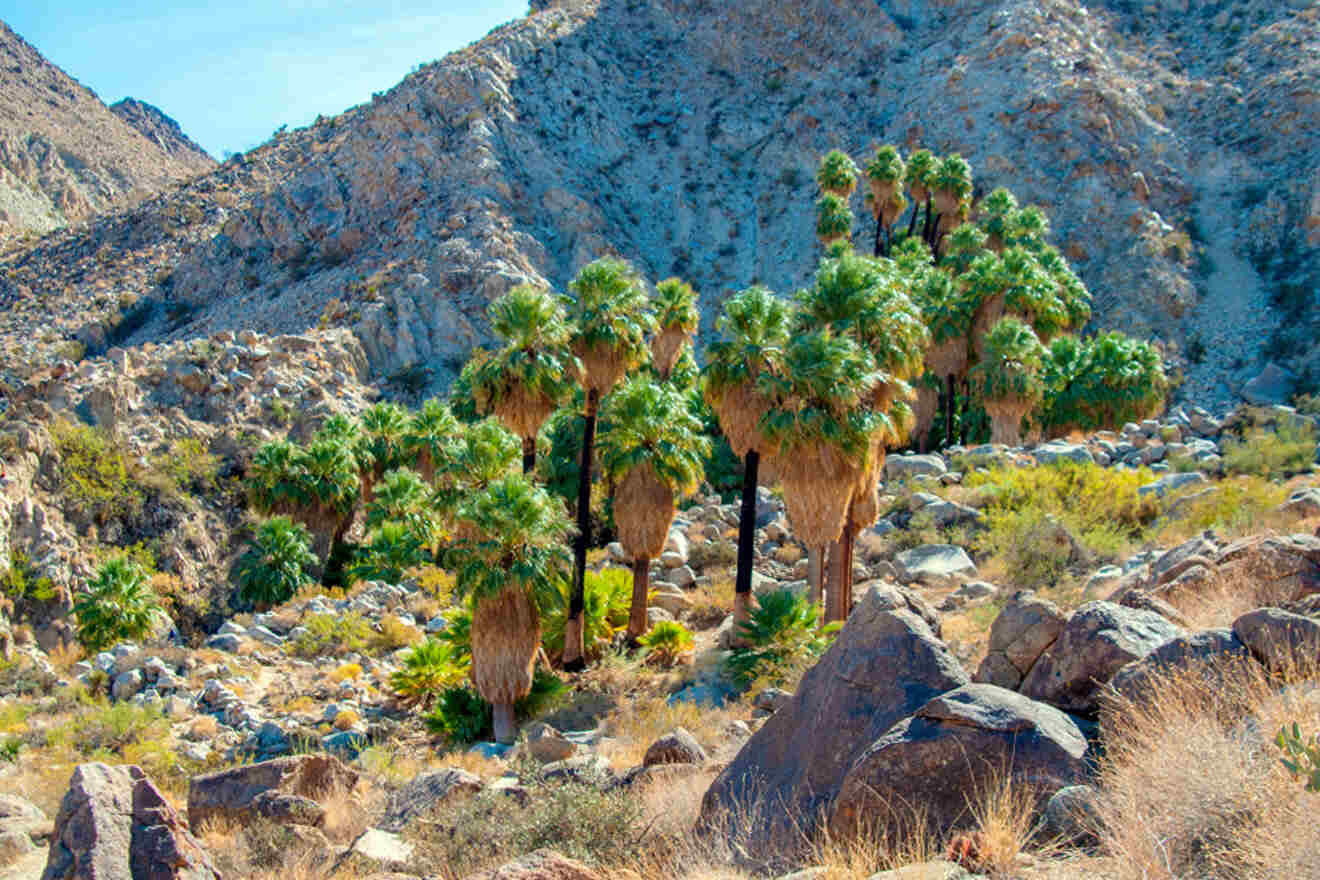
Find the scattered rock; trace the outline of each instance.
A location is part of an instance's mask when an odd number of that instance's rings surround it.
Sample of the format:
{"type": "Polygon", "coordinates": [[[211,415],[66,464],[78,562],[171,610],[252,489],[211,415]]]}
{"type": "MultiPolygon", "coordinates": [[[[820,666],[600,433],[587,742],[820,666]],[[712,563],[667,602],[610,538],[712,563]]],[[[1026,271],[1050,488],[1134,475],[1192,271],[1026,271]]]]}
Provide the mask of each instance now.
{"type": "MultiPolygon", "coordinates": [[[[1113,677],[1110,683],[1117,693],[1130,699],[1137,699],[1148,690],[1152,677],[1199,664],[1209,664],[1213,667],[1225,660],[1250,656],[1247,647],[1231,629],[1224,628],[1207,630],[1173,638],[1146,655],[1123,666],[1113,677]]],[[[1215,677],[1214,668],[1204,670],[1212,682],[1215,677]]]]}
{"type": "Polygon", "coordinates": [[[378,823],[378,827],[386,831],[401,832],[410,822],[457,797],[478,792],[483,788],[479,777],[467,771],[456,768],[446,768],[418,776],[393,793],[389,799],[383,819],[378,823]]]}
{"type": "Polygon", "coordinates": [[[975,575],[977,569],[963,549],[958,545],[927,545],[902,552],[896,555],[894,561],[900,581],[905,584],[917,581],[941,583],[956,575],[975,575]]]}
{"type": "Polygon", "coordinates": [[[472,875],[467,880],[605,880],[603,875],[576,860],[570,859],[550,849],[541,849],[493,870],[472,875]]]}
{"type": "Polygon", "coordinates": [[[1099,810],[1099,792],[1092,785],[1080,784],[1061,788],[1052,795],[1045,806],[1042,818],[1042,827],[1046,836],[1066,845],[1086,847],[1096,846],[1099,842],[1098,833],[1102,826],[1099,810]]]}
{"type": "Polygon", "coordinates": [[[530,754],[542,763],[550,763],[567,759],[575,753],[577,746],[562,735],[559,731],[547,724],[537,722],[526,730],[526,745],[530,754]]]}
{"type": "Polygon", "coordinates": [[[976,682],[995,684],[1010,689],[1017,689],[1043,653],[1053,644],[1066,625],[1067,617],[1054,603],[1039,597],[1032,591],[1020,591],[1011,597],[992,624],[987,656],[976,673],[976,682]]]}
{"type": "Polygon", "coordinates": [[[189,824],[195,831],[212,819],[222,819],[244,824],[252,813],[254,799],[263,792],[270,791],[315,799],[335,790],[352,791],[358,780],[358,774],[330,755],[320,754],[308,754],[281,758],[193,777],[189,784],[188,805],[189,824]]]}
{"type": "Polygon", "coordinates": [[[1312,670],[1320,659],[1320,621],[1274,608],[1261,608],[1243,615],[1233,622],[1232,631],[1265,666],[1274,671],[1312,670]]]}
{"type": "Polygon", "coordinates": [[[386,869],[393,870],[405,870],[412,856],[415,847],[397,834],[377,828],[369,828],[356,839],[351,847],[353,853],[386,869]]]}
{"type": "Polygon", "coordinates": [[[642,765],[647,767],[664,764],[703,764],[709,756],[691,733],[682,727],[678,727],[657,739],[647,748],[642,765]]]}

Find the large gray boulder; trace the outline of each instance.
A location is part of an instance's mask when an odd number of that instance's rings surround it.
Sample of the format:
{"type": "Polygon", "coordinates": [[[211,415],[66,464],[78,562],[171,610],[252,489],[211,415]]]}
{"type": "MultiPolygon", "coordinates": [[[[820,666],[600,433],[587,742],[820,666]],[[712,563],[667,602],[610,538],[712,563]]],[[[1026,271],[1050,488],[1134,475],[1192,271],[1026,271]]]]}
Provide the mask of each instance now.
{"type": "Polygon", "coordinates": [[[831,647],[804,677],[793,700],[770,716],[705,793],[699,826],[707,833],[721,834],[730,818],[756,817],[748,829],[752,838],[749,844],[768,854],[787,854],[796,847],[802,832],[814,829],[856,757],[893,725],[939,695],[969,683],[968,676],[928,622],[935,612],[906,590],[879,583],[862,597],[831,647]]]}
{"type": "Polygon", "coordinates": [[[219,880],[220,876],[199,841],[190,834],[182,818],[139,767],[81,764],[75,769],[57,815],[43,880],[219,880]]]}
{"type": "Polygon", "coordinates": [[[1276,608],[1261,608],[1243,615],[1233,622],[1232,631],[1267,668],[1280,672],[1300,671],[1312,672],[1320,661],[1320,621],[1276,608]]]}
{"type": "Polygon", "coordinates": [[[1134,700],[1140,699],[1151,687],[1153,677],[1172,673],[1200,665],[1214,681],[1214,670],[1210,668],[1233,658],[1249,658],[1247,646],[1228,628],[1207,630],[1173,638],[1143,657],[1126,664],[1113,677],[1109,685],[1121,696],[1134,700]]]}
{"type": "Polygon", "coordinates": [[[1154,612],[1127,608],[1110,602],[1098,601],[1081,606],[1070,618],[1056,641],[1037,661],[1021,685],[1021,693],[1030,698],[1051,704],[1069,712],[1092,715],[1098,710],[1100,690],[1121,667],[1150,653],[1171,639],[1183,634],[1181,629],[1154,612]]]}
{"type": "Polygon", "coordinates": [[[970,684],[933,699],[888,730],[859,756],[845,776],[832,808],[830,831],[846,839],[871,825],[897,827],[912,819],[912,808],[920,808],[933,828],[941,831],[966,824],[971,807],[1005,777],[1017,788],[1031,792],[1041,806],[1054,791],[1084,779],[1087,741],[1077,724],[1062,711],[990,684],[970,684]]]}
{"type": "Polygon", "coordinates": [[[210,820],[219,819],[244,823],[256,815],[253,802],[261,793],[269,791],[315,800],[337,790],[350,791],[358,782],[358,774],[334,757],[326,754],[305,754],[280,758],[194,777],[190,781],[188,799],[188,814],[190,827],[197,833],[210,820]]]}
{"type": "Polygon", "coordinates": [[[957,575],[975,575],[977,568],[963,549],[957,545],[931,544],[904,551],[895,556],[894,563],[900,581],[906,584],[918,581],[942,582],[957,575]]]}
{"type": "Polygon", "coordinates": [[[920,455],[896,455],[886,457],[884,465],[884,479],[889,480],[899,480],[919,475],[938,477],[946,473],[948,468],[942,457],[936,454],[928,454],[920,455]]]}
{"type": "Polygon", "coordinates": [[[1039,597],[1029,589],[1013,594],[992,624],[987,655],[976,672],[975,681],[997,685],[1014,690],[1019,687],[1038,659],[1056,640],[1066,625],[1067,617],[1054,603],[1039,597]]]}

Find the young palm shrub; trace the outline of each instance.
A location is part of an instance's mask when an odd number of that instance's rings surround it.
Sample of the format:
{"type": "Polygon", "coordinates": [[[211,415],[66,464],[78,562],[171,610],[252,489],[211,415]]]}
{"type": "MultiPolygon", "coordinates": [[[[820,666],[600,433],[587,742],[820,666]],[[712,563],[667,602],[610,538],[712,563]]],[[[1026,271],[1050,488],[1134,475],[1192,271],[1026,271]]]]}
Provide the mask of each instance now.
{"type": "MultiPolygon", "coordinates": [[[[585,579],[583,611],[581,616],[585,659],[591,661],[598,659],[613,643],[616,634],[626,627],[630,615],[632,584],[631,574],[623,569],[607,568],[598,573],[589,571],[585,579]]],[[[550,659],[562,661],[565,649],[565,633],[571,601],[571,584],[563,583],[556,592],[544,616],[543,645],[550,659]]]]}
{"type": "MultiPolygon", "coordinates": [[[[765,373],[758,377],[758,388],[776,403],[760,422],[763,433],[776,446],[776,467],[795,534],[821,559],[826,545],[839,539],[847,521],[855,487],[867,473],[875,433],[881,428],[879,414],[868,404],[883,378],[872,355],[849,335],[838,335],[828,327],[802,332],[786,349],[784,376],[765,373]]],[[[813,601],[822,595],[819,563],[813,565],[810,577],[813,601]]]]}
{"type": "Polygon", "coordinates": [[[583,667],[582,611],[584,602],[586,555],[590,542],[590,492],[597,413],[603,396],[636,367],[644,363],[649,352],[646,339],[656,326],[642,281],[633,268],[623,261],[604,257],[584,267],[569,286],[572,297],[565,303],[574,329],[570,347],[581,363],[585,419],[578,487],[577,516],[578,529],[574,549],[573,593],[567,622],[564,667],[573,671],[583,667]]]}
{"type": "Polygon", "coordinates": [[[373,530],[390,521],[403,522],[420,537],[424,546],[434,548],[438,535],[438,528],[431,489],[417,472],[405,467],[401,467],[384,473],[365,509],[365,528],[373,530]]]}
{"type": "Polygon", "coordinates": [[[686,395],[648,378],[639,376],[627,381],[612,394],[603,411],[600,441],[602,470],[617,482],[614,515],[620,541],[633,562],[633,589],[627,637],[634,642],[646,631],[650,560],[662,554],[675,513],[678,498],[694,490],[703,477],[703,460],[710,452],[710,443],[702,434],[702,421],[693,414],[686,395]]]}
{"type": "Polygon", "coordinates": [[[750,288],[729,299],[716,326],[722,337],[707,349],[707,367],[703,382],[704,398],[714,412],[734,454],[744,459],[744,468],[739,525],[738,558],[735,585],[734,620],[746,620],[751,606],[757,484],[761,458],[774,450],[760,430],[760,422],[771,407],[771,400],[758,389],[758,376],[783,372],[783,357],[790,335],[792,312],[789,305],[765,287],[750,288]]]}
{"type": "Polygon", "coordinates": [[[465,533],[449,556],[456,569],[456,592],[473,597],[473,615],[471,627],[472,680],[479,694],[493,705],[496,740],[510,744],[515,736],[514,702],[530,693],[535,658],[541,637],[540,606],[554,594],[557,582],[566,574],[568,558],[562,543],[570,528],[562,504],[522,474],[505,476],[468,498],[458,509],[465,533]]]}
{"type": "Polygon", "coordinates": [[[379,580],[394,584],[400,583],[407,569],[432,561],[432,555],[425,542],[424,538],[411,523],[397,520],[387,520],[373,531],[367,544],[358,551],[357,559],[347,571],[348,582],[379,580]]]}
{"type": "Polygon", "coordinates": [[[106,649],[119,641],[141,639],[150,633],[156,625],[166,619],[157,595],[151,590],[145,572],[135,563],[122,556],[111,559],[101,565],[93,579],[87,583],[85,592],[76,598],[72,611],[76,624],[77,639],[90,655],[106,649]]]}
{"type": "Polygon", "coordinates": [[[317,560],[310,550],[311,538],[305,527],[292,521],[288,516],[275,516],[262,523],[257,529],[249,548],[239,560],[236,572],[240,598],[245,602],[263,609],[285,602],[300,590],[303,585],[312,581],[309,571],[316,566],[317,560]]]}
{"type": "Polygon", "coordinates": [[[992,442],[1015,446],[1021,444],[1021,425],[1023,418],[1039,404],[1044,394],[1043,369],[1043,348],[1032,329],[1016,318],[1008,317],[996,324],[986,336],[982,361],[972,370],[972,381],[992,421],[992,442]]]}
{"type": "Polygon", "coordinates": [[[660,621],[638,641],[645,651],[646,662],[668,668],[675,666],[682,658],[693,650],[694,640],[692,633],[680,623],[673,621],[660,621]]]}
{"type": "Polygon", "coordinates": [[[677,278],[668,278],[657,284],[654,302],[657,329],[651,343],[652,364],[663,381],[669,378],[686,346],[691,340],[699,325],[698,296],[692,286],[677,278]]]}
{"type": "Polygon", "coordinates": [[[406,455],[417,471],[428,484],[434,483],[437,473],[447,468],[450,447],[461,438],[463,427],[445,403],[434,398],[425,402],[421,408],[411,417],[404,439],[406,455]]]}
{"type": "Polygon", "coordinates": [[[417,706],[423,709],[428,709],[441,692],[462,682],[468,675],[467,663],[457,656],[451,643],[433,638],[428,638],[416,644],[403,656],[402,665],[390,676],[390,686],[397,700],[404,706],[417,706]]]}
{"type": "Polygon", "coordinates": [[[745,686],[764,676],[778,683],[795,667],[823,652],[841,626],[838,621],[819,628],[820,607],[786,589],[765,594],[748,620],[739,625],[743,644],[733,650],[727,663],[735,679],[745,686]]]}
{"type": "Polygon", "coordinates": [[[491,412],[522,441],[523,473],[531,473],[535,467],[537,435],[547,418],[570,397],[579,367],[569,348],[572,329],[568,323],[563,305],[548,291],[528,285],[518,285],[490,305],[488,312],[493,332],[505,343],[501,349],[479,362],[472,375],[472,391],[479,413],[491,412]]]}

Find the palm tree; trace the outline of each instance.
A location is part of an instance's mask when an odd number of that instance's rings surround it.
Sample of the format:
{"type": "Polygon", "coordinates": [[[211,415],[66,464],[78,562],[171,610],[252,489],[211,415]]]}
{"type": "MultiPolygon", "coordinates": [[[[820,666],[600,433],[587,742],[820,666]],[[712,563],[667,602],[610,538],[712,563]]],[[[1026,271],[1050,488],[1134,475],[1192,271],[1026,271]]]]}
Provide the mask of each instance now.
{"type": "Polygon", "coordinates": [[[508,475],[513,470],[518,457],[520,445],[518,439],[495,418],[489,417],[468,427],[460,439],[448,450],[449,460],[446,470],[436,475],[438,486],[433,501],[434,509],[441,518],[450,524],[465,497],[473,492],[479,491],[508,475]]]}
{"type": "Polygon", "coordinates": [[[137,564],[122,556],[117,556],[102,564],[93,579],[86,584],[86,592],[77,599],[72,610],[76,623],[78,641],[91,653],[104,650],[119,641],[140,639],[150,633],[155,625],[165,618],[159,606],[159,599],[149,586],[146,575],[137,564]]]}
{"type": "Polygon", "coordinates": [[[348,572],[348,582],[371,580],[382,580],[392,584],[400,583],[407,569],[426,563],[432,559],[426,536],[411,523],[403,520],[386,520],[373,530],[367,543],[359,549],[356,560],[348,572]]]}
{"type": "MultiPolygon", "coordinates": [[[[930,228],[933,214],[931,202],[934,177],[938,161],[929,150],[919,149],[908,158],[905,174],[905,180],[913,201],[913,209],[907,232],[908,237],[912,238],[916,227],[920,208],[924,205],[926,209],[926,220],[924,226],[930,228]]],[[[929,232],[922,235],[922,239],[929,238],[929,232]]]]}
{"type": "Polygon", "coordinates": [[[916,432],[923,449],[938,399],[947,393],[945,410],[946,442],[952,442],[953,418],[956,399],[955,384],[965,375],[969,362],[969,338],[973,312],[971,299],[944,268],[931,268],[923,275],[913,292],[921,307],[923,320],[930,332],[932,344],[925,356],[926,371],[938,381],[937,389],[923,383],[918,388],[918,416],[916,420],[916,432]]]}
{"type": "Polygon", "coordinates": [[[578,490],[574,582],[565,634],[564,667],[571,670],[583,668],[582,615],[584,602],[586,555],[590,540],[590,488],[596,420],[601,398],[632,370],[644,363],[648,354],[646,338],[654,329],[654,319],[649,309],[645,289],[635,270],[625,262],[611,258],[602,258],[584,267],[569,285],[573,297],[565,303],[574,329],[571,341],[572,350],[582,364],[581,377],[585,394],[585,420],[578,490]]]}
{"type": "Polygon", "coordinates": [[[877,257],[887,253],[892,244],[892,226],[905,210],[907,202],[901,190],[906,174],[906,167],[897,148],[891,145],[885,145],[880,148],[866,167],[866,173],[870,186],[869,198],[877,225],[873,252],[877,257]]]}
{"type": "Polygon", "coordinates": [[[818,169],[817,182],[823,192],[837,195],[845,199],[849,198],[855,190],[859,170],[851,158],[840,150],[834,149],[824,156],[818,169]]]}
{"type": "Polygon", "coordinates": [[[298,447],[284,439],[263,444],[256,452],[248,469],[247,480],[253,508],[270,515],[295,514],[302,506],[301,485],[298,476],[298,459],[300,452],[298,447]]]}
{"type": "Polygon", "coordinates": [[[302,486],[301,493],[304,505],[299,516],[315,537],[314,551],[323,564],[328,560],[332,550],[351,526],[360,493],[360,477],[353,451],[336,437],[317,435],[298,458],[298,468],[302,486]]]}
{"type": "Polygon", "coordinates": [[[656,287],[654,302],[657,329],[651,343],[652,364],[662,379],[668,379],[677,364],[686,344],[690,342],[699,325],[698,296],[696,291],[688,284],[677,278],[669,278],[659,283],[656,287]]]}
{"type": "Polygon", "coordinates": [[[735,627],[747,619],[751,609],[752,571],[755,542],[756,497],[760,460],[774,449],[767,441],[759,426],[772,403],[758,388],[758,378],[764,373],[772,374],[783,373],[782,361],[789,338],[792,313],[788,304],[763,287],[754,286],[729,299],[716,326],[723,338],[709,345],[703,387],[704,397],[715,413],[733,452],[744,459],[744,477],[742,486],[734,612],[735,627]]]}
{"type": "Polygon", "coordinates": [[[434,550],[438,538],[439,526],[433,490],[416,471],[406,468],[399,468],[386,473],[376,488],[371,502],[366,506],[364,526],[368,530],[378,529],[387,522],[400,522],[416,534],[422,545],[434,550]]]}
{"type": "Polygon", "coordinates": [[[410,418],[406,409],[399,404],[388,402],[382,402],[369,407],[359,419],[359,438],[354,450],[362,473],[361,493],[364,500],[370,500],[374,485],[386,471],[396,468],[405,463],[407,455],[406,441],[410,425],[410,418]]]}
{"type": "Polygon", "coordinates": [[[541,637],[540,608],[557,588],[557,582],[567,574],[568,555],[562,544],[570,527],[562,504],[522,474],[509,474],[470,496],[458,510],[466,535],[450,553],[456,568],[456,589],[460,597],[471,596],[474,604],[471,628],[471,678],[479,694],[493,705],[494,734],[499,743],[511,743],[515,737],[514,702],[530,693],[534,665],[541,637]]]}
{"type": "Polygon", "coordinates": [[[1126,422],[1137,421],[1152,415],[1163,401],[1169,385],[1160,355],[1152,346],[1111,331],[1084,342],[1073,336],[1060,336],[1051,342],[1045,361],[1046,402],[1043,422],[1053,433],[1065,433],[1073,429],[1087,431],[1116,428],[1126,422]]]}
{"type": "Polygon", "coordinates": [[[970,165],[956,152],[945,158],[936,169],[932,182],[934,209],[939,220],[938,227],[928,239],[933,250],[937,252],[940,237],[955,228],[966,218],[973,186],[970,165]]]}
{"type": "MultiPolygon", "coordinates": [[[[879,426],[878,413],[868,405],[883,378],[872,355],[848,334],[837,334],[827,326],[798,333],[785,352],[783,375],[763,371],[757,378],[758,390],[774,402],[760,423],[761,431],[776,448],[775,459],[794,533],[821,558],[827,545],[839,539],[847,522],[854,489],[867,473],[875,434],[879,426]]],[[[819,563],[811,567],[812,600],[819,602],[822,588],[819,563]]]]}
{"type": "Polygon", "coordinates": [[[492,412],[522,440],[523,473],[531,473],[535,466],[537,436],[543,423],[571,394],[578,367],[568,347],[572,331],[567,321],[563,305],[548,291],[528,285],[518,285],[490,305],[488,312],[493,332],[505,343],[501,349],[479,363],[472,380],[472,390],[479,413],[492,412]]]}
{"type": "Polygon", "coordinates": [[[450,447],[461,437],[463,427],[444,402],[431,398],[412,416],[404,438],[404,447],[416,470],[427,483],[434,483],[437,472],[447,468],[450,447]]]}
{"type": "Polygon", "coordinates": [[[821,243],[826,247],[847,241],[854,218],[848,202],[856,187],[858,170],[852,159],[839,150],[832,150],[823,157],[817,175],[817,181],[822,191],[822,197],[816,202],[817,218],[816,232],[821,243]]]}
{"type": "Polygon", "coordinates": [[[1043,348],[1032,329],[1017,318],[1007,317],[999,321],[986,336],[981,360],[972,371],[972,381],[992,422],[992,442],[1015,446],[1021,443],[1021,425],[1023,418],[1039,404],[1043,396],[1043,348]]]}
{"type": "Polygon", "coordinates": [[[613,511],[619,539],[633,562],[633,589],[627,636],[634,643],[647,629],[647,604],[649,593],[649,568],[651,560],[662,553],[672,524],[678,498],[694,490],[703,476],[703,461],[710,451],[709,441],[701,435],[702,423],[692,412],[686,395],[646,377],[636,377],[625,382],[610,397],[603,411],[600,440],[602,470],[618,482],[613,511]]]}
{"type": "Polygon", "coordinates": [[[319,562],[310,550],[311,538],[305,527],[292,521],[288,516],[276,516],[261,523],[252,539],[250,549],[240,558],[235,572],[239,587],[239,595],[244,601],[264,609],[288,600],[305,584],[312,580],[308,572],[319,562]]]}

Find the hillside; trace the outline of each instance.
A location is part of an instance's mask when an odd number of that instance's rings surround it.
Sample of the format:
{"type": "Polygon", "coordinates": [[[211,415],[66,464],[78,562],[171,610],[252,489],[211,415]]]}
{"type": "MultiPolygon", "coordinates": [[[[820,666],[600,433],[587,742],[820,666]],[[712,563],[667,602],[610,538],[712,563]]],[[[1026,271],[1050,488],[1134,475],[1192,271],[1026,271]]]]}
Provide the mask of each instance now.
{"type": "Polygon", "coordinates": [[[116,206],[133,204],[175,182],[214,168],[214,161],[184,137],[175,123],[157,109],[135,101],[112,113],[96,95],[47,60],[4,23],[0,22],[0,159],[0,244],[80,222],[116,206]]]}
{"type": "MultiPolygon", "coordinates": [[[[69,338],[95,339],[113,329],[122,295],[149,296],[174,317],[143,325],[132,342],[252,328],[266,333],[301,332],[327,322],[355,328],[380,379],[421,365],[441,387],[483,332],[485,304],[519,280],[561,285],[589,258],[612,251],[636,262],[651,279],[682,274],[700,288],[709,315],[728,293],[758,281],[786,293],[804,284],[816,259],[810,228],[816,158],[837,145],[860,157],[882,141],[964,153],[973,163],[979,192],[1001,185],[1048,208],[1057,240],[1096,295],[1095,325],[1163,339],[1185,372],[1184,398],[1222,410],[1272,357],[1313,380],[1311,289],[1320,266],[1320,183],[1315,166],[1318,15],[1314,7],[1260,2],[1166,3],[1153,15],[1126,3],[1004,0],[974,8],[938,3],[890,2],[873,11],[820,0],[791,8],[759,3],[732,11],[699,2],[546,3],[466,49],[422,68],[370,102],[278,138],[214,171],[213,180],[259,179],[190,233],[187,247],[133,255],[151,268],[107,300],[100,270],[71,272],[74,262],[96,252],[113,277],[131,230],[155,224],[178,207],[168,197],[10,259],[11,298],[56,288],[26,320],[9,319],[3,341],[22,349],[60,303],[101,327],[63,327],[58,342],[23,353],[38,366],[69,338]]],[[[859,201],[859,241],[873,235],[859,201]]]]}

